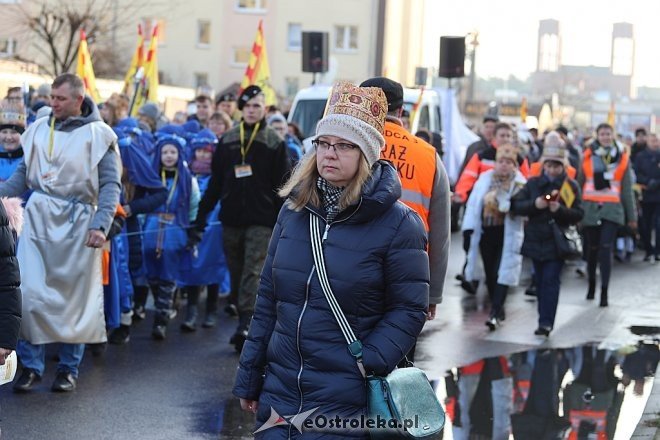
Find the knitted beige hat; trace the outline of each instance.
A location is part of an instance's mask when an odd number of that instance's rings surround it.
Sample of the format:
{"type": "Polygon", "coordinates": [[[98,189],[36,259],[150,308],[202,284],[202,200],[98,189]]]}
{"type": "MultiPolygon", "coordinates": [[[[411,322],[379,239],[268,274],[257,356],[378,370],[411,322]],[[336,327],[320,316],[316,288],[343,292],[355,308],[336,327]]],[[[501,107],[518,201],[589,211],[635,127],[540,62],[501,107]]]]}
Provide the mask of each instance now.
{"type": "Polygon", "coordinates": [[[567,165],[567,150],[565,142],[557,132],[554,131],[549,133],[545,137],[543,151],[540,161],[542,164],[549,160],[558,162],[567,165]]]}
{"type": "Polygon", "coordinates": [[[342,138],[359,146],[367,161],[371,167],[379,159],[381,150],[386,143],[383,136],[384,124],[388,106],[385,95],[381,89],[376,87],[359,87],[347,82],[340,82],[333,87],[324,117],[317,123],[316,136],[328,135],[342,138]]]}

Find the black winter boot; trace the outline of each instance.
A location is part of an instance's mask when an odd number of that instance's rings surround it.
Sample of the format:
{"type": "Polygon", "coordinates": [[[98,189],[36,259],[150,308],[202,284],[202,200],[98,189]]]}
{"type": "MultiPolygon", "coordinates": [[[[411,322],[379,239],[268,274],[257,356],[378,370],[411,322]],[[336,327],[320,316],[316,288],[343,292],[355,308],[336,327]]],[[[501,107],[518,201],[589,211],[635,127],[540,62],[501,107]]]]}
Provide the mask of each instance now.
{"type": "Polygon", "coordinates": [[[595,299],[595,295],[596,281],[591,279],[589,279],[588,292],[586,298],[587,300],[591,300],[595,299]]]}
{"type": "Polygon", "coordinates": [[[599,307],[608,307],[608,286],[603,286],[601,289],[601,294],[599,307]]]}

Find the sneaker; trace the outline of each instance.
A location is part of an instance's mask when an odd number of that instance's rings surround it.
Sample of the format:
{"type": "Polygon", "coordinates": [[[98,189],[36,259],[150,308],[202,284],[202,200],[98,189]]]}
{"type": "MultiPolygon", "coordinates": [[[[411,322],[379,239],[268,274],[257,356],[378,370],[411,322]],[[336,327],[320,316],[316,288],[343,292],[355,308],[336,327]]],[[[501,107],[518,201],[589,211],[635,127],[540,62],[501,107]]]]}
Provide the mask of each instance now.
{"type": "Polygon", "coordinates": [[[56,377],[52,385],[51,390],[55,392],[70,392],[76,390],[76,378],[69,372],[58,372],[56,377]]]}
{"type": "Polygon", "coordinates": [[[645,254],[644,258],[643,259],[644,262],[650,262],[652,259],[652,255],[650,254],[645,254]]]}
{"type": "Polygon", "coordinates": [[[497,318],[495,317],[490,317],[485,323],[485,324],[488,328],[491,331],[495,331],[499,325],[500,324],[497,318]]]}
{"type": "Polygon", "coordinates": [[[166,326],[164,325],[155,325],[152,331],[152,335],[153,339],[158,340],[164,340],[166,337],[166,326]]]}
{"type": "Polygon", "coordinates": [[[32,390],[35,385],[41,381],[41,377],[37,374],[35,370],[28,368],[24,368],[20,376],[13,386],[13,391],[17,393],[26,393],[32,390]]]}
{"type": "Polygon", "coordinates": [[[134,307],[133,312],[133,318],[134,322],[140,321],[145,319],[146,317],[146,311],[144,306],[140,305],[134,307]]]}
{"type": "Polygon", "coordinates": [[[229,304],[225,306],[224,310],[229,316],[234,317],[238,316],[238,310],[235,304],[229,304]]]}
{"type": "Polygon", "coordinates": [[[212,328],[216,326],[216,319],[214,315],[215,314],[208,314],[205,319],[202,325],[203,328],[212,328]]]}
{"type": "Polygon", "coordinates": [[[535,330],[534,334],[538,336],[543,336],[548,337],[550,333],[551,329],[549,327],[539,326],[540,327],[535,330]]]}
{"type": "Polygon", "coordinates": [[[119,327],[113,330],[110,334],[108,338],[108,343],[116,345],[124,345],[130,341],[130,326],[126,325],[120,325],[119,327]]]}

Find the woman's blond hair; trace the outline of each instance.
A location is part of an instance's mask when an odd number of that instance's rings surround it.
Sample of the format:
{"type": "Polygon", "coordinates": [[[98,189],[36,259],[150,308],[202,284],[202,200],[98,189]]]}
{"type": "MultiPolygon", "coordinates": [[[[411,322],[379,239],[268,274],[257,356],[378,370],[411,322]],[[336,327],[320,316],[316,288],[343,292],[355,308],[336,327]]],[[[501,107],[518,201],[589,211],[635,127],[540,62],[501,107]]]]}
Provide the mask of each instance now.
{"type": "MultiPolygon", "coordinates": [[[[278,193],[281,198],[288,198],[287,203],[289,207],[295,211],[300,211],[308,204],[317,208],[321,208],[321,203],[317,189],[317,180],[319,176],[316,160],[316,152],[304,156],[295,168],[291,177],[278,193]]],[[[351,181],[345,188],[339,201],[339,210],[341,211],[353,204],[357,203],[361,196],[363,186],[370,176],[371,170],[363,154],[360,154],[360,158],[357,173],[351,181]]]]}

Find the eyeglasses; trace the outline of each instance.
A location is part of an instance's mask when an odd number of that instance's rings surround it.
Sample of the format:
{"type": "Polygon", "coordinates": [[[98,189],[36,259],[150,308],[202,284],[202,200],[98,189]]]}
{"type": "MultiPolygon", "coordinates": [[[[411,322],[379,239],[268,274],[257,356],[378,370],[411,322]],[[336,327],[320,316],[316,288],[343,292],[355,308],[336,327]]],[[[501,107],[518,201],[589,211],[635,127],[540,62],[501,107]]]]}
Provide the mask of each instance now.
{"type": "Polygon", "coordinates": [[[343,142],[332,144],[328,142],[317,139],[312,141],[312,145],[315,147],[316,151],[329,151],[331,147],[333,148],[336,153],[341,154],[359,148],[359,146],[354,144],[348,143],[343,143],[343,142]]]}

